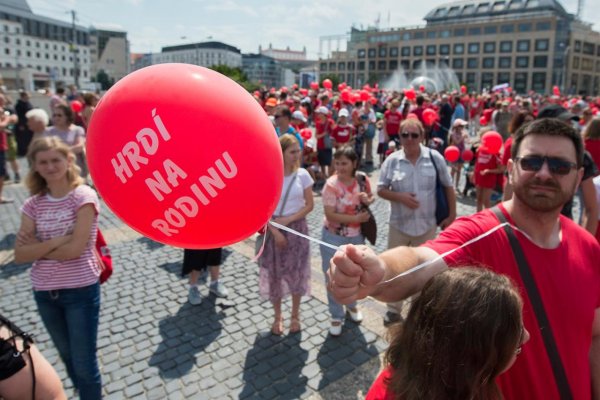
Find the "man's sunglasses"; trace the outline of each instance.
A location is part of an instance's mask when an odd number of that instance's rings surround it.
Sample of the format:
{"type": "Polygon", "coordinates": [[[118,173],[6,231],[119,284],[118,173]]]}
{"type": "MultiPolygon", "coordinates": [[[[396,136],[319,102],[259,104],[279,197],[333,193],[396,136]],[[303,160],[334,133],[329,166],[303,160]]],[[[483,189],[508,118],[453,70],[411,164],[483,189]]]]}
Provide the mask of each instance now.
{"type": "Polygon", "coordinates": [[[549,171],[553,174],[558,175],[565,175],[569,174],[571,170],[577,168],[577,164],[559,158],[542,156],[528,156],[524,157],[518,157],[515,159],[519,164],[522,170],[527,171],[536,172],[542,169],[543,163],[547,163],[549,171]]]}
{"type": "Polygon", "coordinates": [[[403,132],[400,136],[405,139],[409,138],[409,137],[413,139],[417,139],[421,136],[420,135],[419,133],[414,133],[403,132]]]}

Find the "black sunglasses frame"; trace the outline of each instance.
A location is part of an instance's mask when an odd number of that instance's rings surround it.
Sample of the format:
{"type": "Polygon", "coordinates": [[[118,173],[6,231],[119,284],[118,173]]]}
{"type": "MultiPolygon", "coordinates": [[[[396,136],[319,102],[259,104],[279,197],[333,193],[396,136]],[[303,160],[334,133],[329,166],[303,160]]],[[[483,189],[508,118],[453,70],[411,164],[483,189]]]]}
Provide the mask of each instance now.
{"type": "Polygon", "coordinates": [[[568,175],[572,169],[577,169],[577,164],[560,158],[534,155],[530,156],[520,157],[514,158],[519,164],[520,168],[524,171],[532,172],[536,172],[540,171],[544,164],[547,163],[549,171],[553,174],[563,176],[568,175]]]}
{"type": "Polygon", "coordinates": [[[403,132],[399,135],[403,138],[406,139],[410,138],[409,137],[413,139],[417,139],[420,137],[420,133],[415,133],[403,132]]]}

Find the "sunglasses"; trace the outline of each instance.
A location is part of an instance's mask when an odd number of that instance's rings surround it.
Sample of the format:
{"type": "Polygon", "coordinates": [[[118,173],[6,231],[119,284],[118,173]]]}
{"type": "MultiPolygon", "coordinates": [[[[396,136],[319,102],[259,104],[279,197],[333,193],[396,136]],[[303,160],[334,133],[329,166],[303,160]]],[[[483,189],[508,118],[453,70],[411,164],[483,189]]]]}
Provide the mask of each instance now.
{"type": "Polygon", "coordinates": [[[408,139],[409,137],[413,139],[418,139],[420,136],[420,134],[418,133],[402,132],[400,136],[405,139],[408,139]]]}
{"type": "Polygon", "coordinates": [[[571,170],[577,168],[577,164],[556,157],[536,156],[518,157],[514,160],[518,161],[520,166],[523,171],[527,171],[536,172],[540,171],[545,162],[547,163],[549,171],[553,174],[558,175],[565,175],[569,174],[571,170]]]}

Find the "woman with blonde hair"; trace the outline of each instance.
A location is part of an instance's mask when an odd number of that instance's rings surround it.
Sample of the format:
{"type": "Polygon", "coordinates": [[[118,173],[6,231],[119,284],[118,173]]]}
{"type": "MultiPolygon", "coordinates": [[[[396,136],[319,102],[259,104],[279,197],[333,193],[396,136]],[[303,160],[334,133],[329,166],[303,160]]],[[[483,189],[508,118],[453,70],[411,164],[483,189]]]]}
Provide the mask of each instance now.
{"type": "Polygon", "coordinates": [[[101,399],[101,379],[97,361],[96,348],[100,306],[99,266],[93,251],[96,239],[99,208],[98,196],[89,186],[84,185],[73,154],[65,143],[54,137],[44,137],[30,144],[28,156],[31,168],[26,179],[26,184],[31,194],[22,207],[21,225],[17,234],[15,257],[15,263],[33,263],[30,275],[35,299],[42,320],[65,365],[69,376],[81,399],[101,399]]]}
{"type": "MultiPolygon", "coordinates": [[[[300,303],[301,297],[310,295],[310,250],[309,243],[306,239],[279,229],[269,224],[265,239],[264,250],[259,259],[259,291],[262,298],[269,299],[273,305],[274,311],[274,321],[271,328],[271,333],[275,335],[283,335],[282,299],[291,294],[292,299],[291,322],[289,328],[291,334],[301,332],[300,309],[300,303]]],[[[272,217],[273,221],[306,235],[308,234],[308,227],[306,217],[312,210],[314,206],[312,188],[314,182],[310,175],[304,168],[300,168],[301,152],[299,143],[295,136],[288,134],[283,134],[279,139],[283,155],[284,167],[284,178],[282,192],[275,213],[272,217]]]]}

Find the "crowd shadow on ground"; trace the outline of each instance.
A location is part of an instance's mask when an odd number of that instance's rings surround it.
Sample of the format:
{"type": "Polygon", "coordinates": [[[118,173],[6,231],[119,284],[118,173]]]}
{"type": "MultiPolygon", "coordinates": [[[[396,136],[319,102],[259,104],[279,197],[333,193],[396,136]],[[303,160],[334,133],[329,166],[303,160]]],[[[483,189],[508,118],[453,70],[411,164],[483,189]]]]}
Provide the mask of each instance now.
{"type": "Polygon", "coordinates": [[[221,320],[225,317],[220,311],[215,296],[205,297],[200,305],[193,306],[186,302],[181,306],[176,315],[170,316],[159,322],[159,332],[162,339],[149,361],[149,365],[158,367],[160,376],[164,379],[172,379],[179,378],[189,373],[195,365],[197,355],[202,353],[212,342],[218,338],[222,330],[221,320]]]}
{"type": "Polygon", "coordinates": [[[258,334],[252,348],[247,352],[244,368],[243,378],[244,386],[239,396],[240,400],[249,398],[258,399],[268,398],[287,399],[291,400],[300,398],[307,390],[307,377],[303,375],[302,371],[310,353],[301,347],[302,333],[294,334],[281,337],[272,335],[268,332],[258,334]]]}

